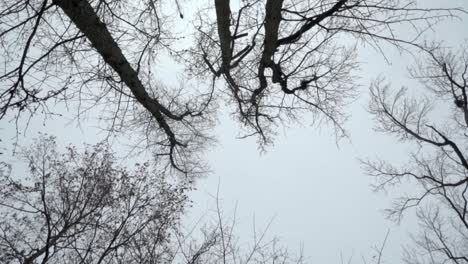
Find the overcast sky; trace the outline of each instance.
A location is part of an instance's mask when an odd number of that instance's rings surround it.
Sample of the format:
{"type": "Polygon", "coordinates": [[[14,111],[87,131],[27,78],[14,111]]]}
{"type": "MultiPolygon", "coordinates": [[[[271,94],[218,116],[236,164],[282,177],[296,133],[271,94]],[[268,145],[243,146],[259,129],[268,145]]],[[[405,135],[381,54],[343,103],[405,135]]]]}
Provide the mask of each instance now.
{"type": "MultiPolygon", "coordinates": [[[[361,97],[349,107],[352,116],[347,124],[350,134],[350,140],[341,140],[337,147],[332,128],[324,126],[318,128],[306,120],[303,127],[292,127],[282,131],[277,138],[274,147],[270,147],[265,154],[259,154],[254,140],[235,140],[239,128],[227,115],[222,116],[220,125],[216,130],[221,144],[208,154],[214,173],[198,183],[199,190],[193,194],[195,201],[194,214],[202,214],[206,208],[213,208],[213,199],[207,194],[215,194],[219,182],[223,208],[231,212],[237,203],[237,217],[239,221],[239,232],[245,241],[252,238],[252,221],[254,214],[258,227],[266,226],[271,217],[275,219],[268,233],[280,236],[284,245],[288,246],[292,252],[298,251],[302,242],[305,254],[314,263],[340,263],[340,252],[347,258],[354,254],[353,263],[362,263],[361,255],[370,256],[372,252],[371,247],[381,243],[384,239],[387,231],[390,230],[387,246],[384,252],[386,263],[398,263],[400,259],[401,247],[410,242],[408,232],[415,231],[416,225],[410,213],[400,225],[385,219],[383,211],[390,203],[394,193],[374,193],[370,186],[373,182],[369,176],[364,175],[358,158],[371,158],[380,157],[386,160],[401,162],[406,161],[405,155],[411,149],[409,145],[399,144],[394,138],[372,131],[374,123],[366,109],[368,101],[367,91],[371,80],[381,74],[394,84],[394,88],[405,85],[412,89],[419,89],[413,86],[416,82],[408,79],[406,68],[413,61],[408,55],[402,56],[394,50],[386,49],[386,55],[391,59],[391,64],[387,63],[382,56],[370,48],[360,48],[360,61],[364,62],[361,66],[361,97]]],[[[435,28],[435,32],[427,34],[435,40],[444,40],[448,46],[458,48],[463,42],[468,40],[468,18],[463,21],[446,21],[435,28]]],[[[446,1],[432,0],[424,1],[425,5],[436,7],[461,6],[468,10],[468,1],[446,1]]]]}
{"type": "MultiPolygon", "coordinates": [[[[221,113],[219,124],[214,134],[218,136],[219,144],[210,150],[207,157],[213,172],[197,182],[197,190],[191,194],[195,204],[185,222],[190,223],[214,207],[213,196],[220,184],[221,205],[228,217],[237,203],[238,234],[244,242],[251,239],[252,220],[254,215],[259,228],[266,226],[270,219],[275,218],[268,234],[279,236],[292,253],[298,250],[302,242],[305,254],[314,263],[340,263],[340,251],[346,257],[354,256],[354,263],[360,263],[361,254],[368,256],[372,246],[381,243],[387,231],[390,230],[388,245],[384,253],[387,263],[397,263],[400,257],[401,246],[409,242],[407,234],[415,228],[414,220],[409,216],[399,225],[386,220],[382,212],[389,204],[393,194],[373,193],[370,186],[373,180],[363,173],[358,158],[379,157],[398,162],[403,160],[409,148],[396,142],[393,138],[372,131],[373,123],[371,116],[366,112],[368,86],[371,80],[381,73],[394,83],[395,88],[403,84],[415,84],[407,79],[406,67],[411,61],[409,56],[401,56],[394,50],[387,51],[391,64],[384,61],[383,57],[370,48],[361,48],[359,61],[363,61],[361,73],[361,96],[348,108],[352,116],[346,126],[349,130],[350,139],[337,142],[330,127],[310,126],[312,120],[304,119],[303,126],[295,126],[281,130],[273,146],[268,148],[266,153],[261,154],[254,139],[236,139],[239,130],[237,124],[225,113],[221,113]]],[[[86,127],[82,130],[73,123],[63,127],[64,119],[47,120],[44,127],[42,120],[34,120],[25,136],[20,137],[20,142],[26,143],[40,130],[58,136],[61,144],[73,143],[77,144],[97,142],[105,135],[97,129],[86,127]]],[[[434,40],[444,40],[448,45],[456,47],[468,39],[468,18],[464,22],[448,21],[438,26],[433,34],[434,40]]],[[[468,10],[468,0],[439,0],[424,1],[427,5],[462,6],[468,10]]],[[[15,133],[13,124],[2,123],[2,138],[12,138],[15,133]]],[[[174,72],[171,62],[162,62],[161,76],[168,76],[174,72]]],[[[191,17],[188,13],[192,9],[188,0],[183,6],[186,19],[191,17]]]]}

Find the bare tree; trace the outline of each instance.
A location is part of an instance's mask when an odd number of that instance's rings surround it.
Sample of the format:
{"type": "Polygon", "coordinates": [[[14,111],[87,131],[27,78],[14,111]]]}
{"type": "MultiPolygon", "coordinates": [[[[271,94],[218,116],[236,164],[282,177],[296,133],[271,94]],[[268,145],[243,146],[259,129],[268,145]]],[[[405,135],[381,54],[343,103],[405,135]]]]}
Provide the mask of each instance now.
{"type": "Polygon", "coordinates": [[[178,258],[181,263],[194,264],[204,263],[215,264],[219,263],[226,264],[263,264],[270,263],[301,264],[306,263],[306,259],[301,248],[298,255],[291,254],[288,249],[282,246],[279,238],[269,234],[269,230],[273,220],[272,218],[265,228],[259,230],[254,219],[253,224],[252,238],[239,237],[237,232],[236,209],[230,217],[225,214],[220,204],[219,188],[215,197],[216,207],[213,214],[206,214],[202,225],[198,224],[194,227],[190,228],[188,232],[177,233],[177,239],[179,246],[179,253],[178,258]],[[197,227],[200,232],[196,233],[197,227]]]}
{"type": "MultiPolygon", "coordinates": [[[[241,6],[233,8],[228,1],[215,0],[214,5],[201,12],[196,42],[193,49],[174,52],[172,44],[180,38],[171,31],[172,14],[168,13],[164,1],[146,0],[135,1],[71,0],[12,1],[0,0],[0,42],[2,51],[0,81],[0,120],[12,119],[18,122],[23,114],[62,114],[50,106],[58,102],[78,106],[78,118],[86,112],[99,109],[99,117],[108,122],[110,132],[141,135],[157,156],[185,175],[201,173],[204,168],[200,154],[212,140],[209,132],[215,120],[216,101],[223,99],[235,106],[235,112],[246,129],[246,136],[258,135],[261,144],[271,143],[276,124],[300,120],[304,112],[315,114],[334,124],[339,136],[346,134],[343,125],[346,115],[343,106],[355,93],[356,46],[361,40],[379,49],[382,41],[400,48],[416,44],[417,38],[423,31],[444,18],[453,16],[454,9],[422,9],[412,0],[357,0],[279,1],[267,0],[243,1],[241,6]],[[188,72],[199,79],[213,76],[212,86],[195,87],[189,82],[179,87],[170,87],[160,83],[153,74],[158,67],[157,58],[165,51],[189,62],[188,72]],[[411,38],[405,39],[397,35],[399,25],[411,26],[415,31],[411,38]],[[227,93],[215,92],[215,79],[222,76],[227,84],[227,93]]],[[[4,166],[1,177],[2,233],[1,238],[2,260],[26,263],[66,260],[70,262],[157,262],[174,257],[169,245],[167,227],[175,224],[185,201],[185,187],[169,185],[162,177],[152,178],[147,165],[140,165],[134,173],[115,166],[113,157],[102,144],[82,155],[72,148],[62,156],[55,151],[53,139],[40,142],[27,153],[31,179],[11,178],[8,166],[4,166]]],[[[432,160],[416,157],[417,164],[432,172],[444,168],[450,176],[434,177],[437,188],[431,189],[418,199],[408,199],[404,209],[432,193],[451,187],[449,194],[444,194],[448,203],[462,220],[466,214],[466,177],[452,182],[457,176],[464,175],[467,163],[463,155],[465,148],[454,143],[465,138],[463,133],[452,139],[447,132],[430,124],[423,126],[429,109],[425,103],[405,103],[401,111],[379,111],[387,108],[385,89],[375,89],[373,96],[376,103],[373,109],[386,129],[405,138],[409,136],[441,150],[432,160]]],[[[468,126],[466,88],[466,63],[460,66],[455,57],[447,62],[431,49],[435,67],[421,76],[443,99],[450,95],[454,98],[457,113],[463,113],[463,119],[454,119],[457,126],[468,126]],[[451,84],[451,90],[438,84],[451,84]]],[[[216,252],[211,255],[202,254],[205,261],[238,262],[236,247],[224,239],[230,235],[220,222],[214,231],[207,233],[207,239],[186,260],[193,260],[198,252],[216,252]]],[[[257,263],[278,259],[275,252],[257,263]]],[[[252,251],[260,257],[268,256],[259,247],[252,251]]],[[[451,260],[458,260],[458,251],[451,250],[451,260]]],[[[399,92],[396,101],[404,95],[399,92]]]]}
{"type": "Polygon", "coordinates": [[[10,167],[3,162],[0,178],[0,262],[5,263],[167,263],[174,258],[176,248],[171,245],[171,232],[177,224],[187,203],[188,182],[173,183],[164,176],[164,172],[155,172],[153,168],[147,164],[137,164],[134,171],[117,166],[115,158],[105,145],[101,144],[88,148],[83,154],[70,146],[63,154],[57,151],[54,139],[50,137],[42,137],[32,146],[22,151],[22,156],[28,164],[27,174],[23,176],[15,176],[10,167]]]}
{"type": "Polygon", "coordinates": [[[344,107],[356,95],[358,63],[356,57],[358,43],[366,43],[382,52],[381,45],[385,43],[404,49],[417,44],[418,37],[423,31],[444,18],[451,17],[456,9],[429,9],[419,8],[413,0],[370,1],[366,0],[321,0],[313,1],[291,0],[242,1],[239,6],[223,0],[216,0],[214,6],[200,12],[199,16],[197,45],[193,50],[189,62],[196,61],[190,70],[193,75],[211,75],[224,78],[227,88],[230,102],[234,103],[236,115],[246,130],[245,136],[257,135],[261,144],[270,143],[279,123],[287,124],[293,121],[300,121],[302,114],[306,113],[332,124],[335,128],[338,136],[344,136],[346,132],[342,124],[348,116],[344,107]],[[399,33],[402,27],[414,30],[413,34],[405,37],[399,33]],[[213,8],[215,11],[215,19],[207,20],[213,8]]]}
{"type": "Polygon", "coordinates": [[[250,247],[242,246],[235,230],[235,214],[231,219],[227,219],[222,210],[218,195],[214,219],[210,221],[207,214],[203,225],[194,227],[200,229],[200,235],[185,230],[180,221],[189,202],[187,196],[191,183],[186,181],[181,183],[177,178],[167,179],[165,171],[154,171],[154,167],[147,164],[137,164],[133,170],[118,166],[115,157],[104,144],[98,144],[80,152],[73,147],[69,147],[63,152],[58,151],[54,138],[42,136],[29,148],[23,148],[20,153],[27,163],[27,174],[18,177],[18,170],[5,163],[0,163],[0,263],[7,263],[162,263],[231,263],[254,264],[278,262],[283,263],[305,263],[302,254],[297,257],[291,256],[285,248],[279,246],[279,239],[267,236],[269,225],[263,230],[257,231],[254,224],[253,241],[250,247]]]}
{"type": "Polygon", "coordinates": [[[412,44],[423,30],[443,18],[453,16],[454,9],[419,9],[413,0],[366,1],[362,0],[276,1],[245,1],[233,12],[229,1],[215,1],[213,7],[200,15],[199,33],[193,49],[177,52],[172,44],[179,40],[179,36],[172,32],[174,14],[165,5],[165,1],[143,0],[129,2],[93,0],[75,0],[11,1],[1,0],[0,5],[0,41],[2,51],[0,81],[0,119],[11,118],[18,121],[23,114],[62,114],[51,104],[64,101],[68,106],[78,105],[78,118],[93,109],[94,115],[107,122],[107,129],[113,133],[126,133],[142,140],[160,159],[165,158],[172,167],[186,174],[204,172],[204,166],[200,155],[212,139],[209,133],[215,119],[214,111],[220,98],[235,106],[241,122],[247,130],[246,135],[259,135],[260,143],[270,143],[275,123],[301,120],[301,113],[318,113],[337,128],[338,135],[344,135],[343,122],[346,118],[344,107],[348,98],[354,97],[356,84],[353,69],[357,67],[355,49],[359,39],[380,48],[378,42],[382,40],[399,47],[403,44],[412,44]],[[189,71],[201,85],[189,82],[179,87],[170,87],[158,81],[154,73],[158,68],[157,58],[170,52],[180,59],[188,59],[189,71]],[[228,93],[214,91],[216,85],[204,85],[207,73],[215,77],[222,76],[227,81],[228,93]],[[398,25],[409,26],[415,29],[415,39],[405,40],[397,36],[398,25]],[[209,22],[214,7],[216,18],[209,22]],[[350,36],[354,41],[346,42],[350,36]]]}
{"type": "Polygon", "coordinates": [[[410,72],[412,77],[419,81],[433,97],[419,95],[412,98],[406,94],[407,89],[403,88],[391,94],[390,85],[381,79],[372,84],[370,110],[378,124],[377,130],[395,135],[402,141],[416,143],[417,151],[412,154],[407,166],[397,167],[383,161],[365,162],[367,171],[378,180],[376,191],[391,187],[410,184],[411,189],[395,203],[394,207],[388,210],[389,216],[401,219],[403,213],[412,207],[416,209],[421,229],[420,234],[414,236],[414,247],[406,251],[405,257],[406,263],[468,263],[468,161],[466,157],[468,144],[467,135],[468,120],[467,118],[468,58],[465,46],[458,52],[453,52],[439,45],[430,44],[422,54],[425,59],[418,62],[410,72]]]}
{"type": "Polygon", "coordinates": [[[158,68],[155,63],[156,55],[170,49],[169,44],[178,39],[168,31],[170,22],[169,15],[161,13],[162,4],[153,0],[145,1],[134,1],[124,4],[119,1],[54,1],[46,0],[42,1],[0,1],[0,41],[2,45],[2,71],[0,78],[2,84],[0,110],[0,118],[4,118],[9,110],[14,119],[26,111],[33,115],[38,112],[59,114],[49,108],[49,101],[65,100],[69,104],[78,100],[79,115],[91,109],[100,109],[102,119],[110,119],[110,131],[122,131],[134,135],[143,135],[147,146],[158,146],[154,149],[159,157],[166,157],[173,167],[185,173],[203,169],[197,154],[202,151],[208,138],[206,130],[210,128],[213,120],[211,113],[211,91],[195,93],[193,87],[167,87],[158,83],[152,72],[158,68]],[[187,89],[195,98],[188,100],[187,89]],[[103,108],[95,107],[103,104],[103,108]]]}

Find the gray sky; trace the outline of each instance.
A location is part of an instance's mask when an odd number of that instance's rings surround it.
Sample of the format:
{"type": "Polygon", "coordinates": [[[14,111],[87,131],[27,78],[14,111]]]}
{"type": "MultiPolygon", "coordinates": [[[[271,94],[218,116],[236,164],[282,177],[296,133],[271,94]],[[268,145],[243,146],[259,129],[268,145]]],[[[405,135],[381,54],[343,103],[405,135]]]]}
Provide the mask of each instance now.
{"type": "MultiPolygon", "coordinates": [[[[387,263],[396,263],[400,258],[401,246],[409,242],[407,234],[416,227],[410,214],[400,226],[385,219],[381,211],[389,205],[392,194],[373,193],[370,187],[372,179],[364,175],[357,158],[378,157],[397,162],[404,161],[405,154],[410,148],[406,145],[397,144],[393,138],[372,131],[373,121],[365,109],[367,102],[367,87],[371,79],[380,74],[384,75],[397,86],[408,83],[406,69],[411,58],[407,56],[402,57],[392,49],[387,51],[392,65],[385,62],[382,57],[370,48],[361,48],[359,59],[364,62],[361,73],[362,92],[360,98],[348,108],[352,116],[346,126],[351,134],[350,140],[341,140],[337,146],[331,127],[310,126],[311,120],[305,119],[302,127],[296,126],[280,131],[273,147],[269,147],[266,153],[260,154],[254,139],[237,140],[238,125],[224,112],[214,134],[218,136],[219,144],[207,153],[207,159],[214,173],[198,181],[198,190],[191,193],[195,204],[186,222],[190,224],[215,206],[212,196],[220,183],[221,204],[228,216],[237,203],[238,234],[243,242],[252,238],[252,222],[254,214],[258,228],[265,227],[270,219],[275,218],[268,234],[279,236],[293,254],[303,242],[305,256],[309,257],[312,263],[339,263],[341,250],[346,258],[354,255],[354,263],[360,263],[361,254],[368,256],[373,245],[380,244],[390,229],[388,245],[384,252],[387,263]]],[[[73,123],[63,128],[64,119],[47,120],[46,126],[42,126],[42,120],[34,120],[25,136],[19,139],[23,145],[40,130],[58,136],[61,144],[73,143],[79,145],[84,142],[94,143],[105,135],[97,129],[89,127],[84,122],[82,131],[73,123]]],[[[468,38],[467,20],[463,21],[448,21],[438,26],[432,35],[437,40],[444,40],[448,45],[457,47],[468,38]]],[[[468,0],[439,1],[431,0],[425,4],[461,6],[468,10],[468,0]]],[[[11,139],[15,132],[13,124],[2,123],[2,134],[11,139]]],[[[162,62],[161,76],[173,73],[172,63],[162,62]]],[[[190,11],[188,0],[184,5],[185,12],[190,11]]]]}
{"type": "MultiPolygon", "coordinates": [[[[408,79],[406,68],[413,60],[408,56],[402,56],[393,49],[385,50],[390,60],[390,65],[374,49],[361,47],[359,60],[363,61],[361,74],[361,97],[348,108],[353,115],[347,124],[351,136],[349,141],[343,140],[337,145],[331,128],[324,126],[318,128],[305,121],[303,127],[292,127],[280,133],[274,145],[264,154],[259,154],[254,140],[235,140],[238,126],[224,114],[221,119],[221,124],[216,130],[221,144],[208,154],[214,174],[198,182],[199,190],[194,193],[195,205],[192,215],[202,215],[207,208],[214,208],[213,199],[209,194],[215,195],[219,183],[223,206],[229,214],[237,204],[238,232],[245,242],[252,238],[252,222],[254,214],[258,227],[266,226],[269,220],[275,218],[268,234],[279,236],[291,252],[298,251],[302,242],[305,254],[314,263],[340,263],[340,252],[346,259],[353,255],[353,263],[362,263],[360,255],[373,256],[371,247],[382,244],[388,229],[390,233],[384,255],[386,263],[398,263],[401,255],[401,247],[410,242],[408,233],[416,230],[417,226],[413,216],[409,213],[400,225],[384,218],[383,210],[389,206],[396,193],[374,193],[371,188],[372,179],[364,174],[357,158],[371,158],[380,157],[389,161],[406,162],[406,155],[411,149],[410,145],[400,144],[392,137],[374,132],[372,118],[366,110],[368,99],[367,92],[370,81],[381,74],[394,84],[394,89],[404,85],[414,90],[416,82],[408,79]]],[[[446,21],[427,34],[434,40],[444,40],[448,46],[457,47],[468,39],[468,18],[463,21],[446,21]]],[[[468,10],[468,1],[443,1],[431,0],[424,3],[433,7],[461,6],[468,10]]]]}

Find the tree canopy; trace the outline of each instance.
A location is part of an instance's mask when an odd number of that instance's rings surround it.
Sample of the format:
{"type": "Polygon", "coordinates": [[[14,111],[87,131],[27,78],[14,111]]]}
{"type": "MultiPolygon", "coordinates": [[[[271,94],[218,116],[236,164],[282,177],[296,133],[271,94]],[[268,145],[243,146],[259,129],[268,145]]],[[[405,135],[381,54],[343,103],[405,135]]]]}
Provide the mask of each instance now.
{"type": "Polygon", "coordinates": [[[381,43],[388,43],[399,48],[417,45],[418,35],[442,19],[454,16],[457,9],[420,9],[413,0],[364,1],[360,0],[328,1],[243,1],[237,6],[227,1],[216,1],[200,11],[193,42],[179,50],[174,45],[181,37],[170,30],[175,18],[167,11],[172,2],[146,0],[128,2],[75,0],[59,1],[25,1],[2,1],[0,20],[3,24],[0,38],[4,55],[2,59],[0,119],[17,118],[23,115],[56,114],[50,102],[78,102],[77,115],[99,108],[93,106],[104,105],[104,111],[95,114],[108,122],[108,131],[115,132],[131,130],[140,135],[157,156],[165,158],[172,167],[185,174],[203,171],[203,163],[200,154],[212,140],[210,132],[216,118],[216,104],[222,100],[229,104],[244,130],[244,136],[258,136],[260,146],[271,143],[278,125],[300,121],[303,114],[311,114],[334,125],[338,136],[345,136],[344,122],[347,115],[344,107],[356,92],[356,46],[364,42],[380,48],[381,43]],[[170,87],[160,82],[160,78],[151,73],[158,68],[158,57],[163,51],[171,53],[173,57],[185,64],[189,78],[178,87],[170,87]],[[407,27],[413,30],[409,37],[399,33],[398,27],[407,27]],[[214,84],[221,76],[224,81],[219,85],[214,84]]]}
{"type": "Polygon", "coordinates": [[[152,154],[147,163],[126,167],[116,165],[116,159],[105,143],[98,144],[82,153],[71,147],[60,155],[53,138],[42,137],[28,149],[20,151],[29,165],[29,178],[13,175],[9,164],[1,162],[0,174],[0,214],[4,219],[0,224],[0,261],[30,263],[66,260],[72,263],[168,263],[175,260],[190,263],[263,263],[280,258],[291,261],[286,252],[275,248],[263,251],[262,243],[257,240],[250,254],[241,258],[230,228],[219,218],[212,229],[204,229],[204,241],[185,244],[177,226],[188,202],[187,194],[197,176],[207,174],[204,152],[217,140],[213,131],[221,107],[238,121],[240,138],[255,137],[261,150],[272,144],[279,129],[311,117],[315,122],[331,125],[337,138],[347,137],[346,121],[350,115],[346,106],[357,97],[361,83],[359,48],[373,48],[385,58],[389,47],[416,59],[415,66],[408,71],[429,93],[428,97],[408,97],[406,88],[393,91],[391,83],[381,76],[371,83],[369,112],[376,119],[376,130],[393,135],[401,141],[416,143],[417,149],[409,158],[409,166],[401,168],[385,161],[364,161],[366,172],[377,179],[376,190],[383,190],[409,180],[419,189],[398,201],[388,214],[399,219],[409,208],[417,208],[423,232],[414,238],[415,250],[406,252],[407,263],[467,263],[468,226],[467,217],[468,162],[467,157],[468,97],[467,93],[468,65],[466,46],[457,52],[425,39],[425,33],[441,21],[466,15],[465,11],[457,7],[427,8],[418,0],[243,0],[236,3],[226,0],[217,0],[200,6],[194,13],[193,28],[178,31],[177,24],[184,19],[184,7],[196,4],[182,1],[150,0],[123,1],[119,0],[0,0],[0,121],[17,126],[18,131],[27,129],[30,119],[59,115],[64,111],[72,112],[78,123],[86,113],[101,121],[110,137],[129,135],[135,145],[152,154]],[[178,74],[179,84],[168,83],[158,74],[161,60],[171,60],[183,69],[178,74]],[[436,101],[452,113],[440,123],[440,117],[435,117],[436,101]]]}

